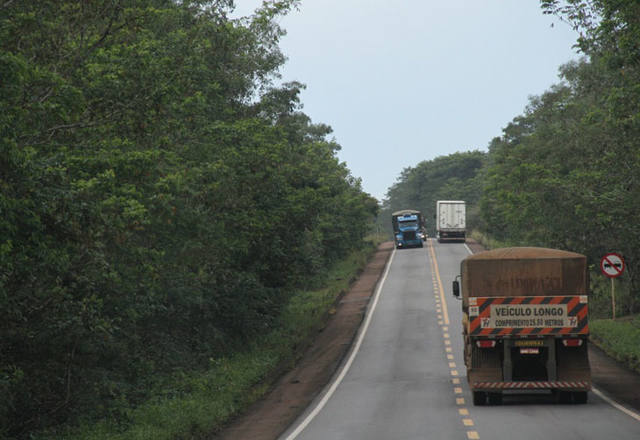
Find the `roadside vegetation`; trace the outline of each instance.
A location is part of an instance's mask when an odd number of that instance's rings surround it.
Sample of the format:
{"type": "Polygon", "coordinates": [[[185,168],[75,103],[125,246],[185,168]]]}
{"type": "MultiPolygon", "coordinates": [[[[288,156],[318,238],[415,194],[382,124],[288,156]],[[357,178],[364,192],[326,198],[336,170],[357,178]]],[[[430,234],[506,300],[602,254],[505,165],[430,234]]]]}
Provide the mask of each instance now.
{"type": "Polygon", "coordinates": [[[609,319],[601,320],[592,320],[590,323],[591,339],[608,354],[612,357],[624,363],[636,372],[640,373],[640,315],[636,315],[614,320],[609,319]]]}
{"type": "Polygon", "coordinates": [[[340,147],[331,137],[331,127],[314,123],[301,110],[299,95],[303,83],[279,83],[279,69],[285,59],[278,46],[283,31],[277,24],[280,17],[296,6],[296,0],[269,1],[250,18],[230,19],[232,0],[107,0],[103,1],[43,0],[0,3],[0,306],[0,438],[27,439],[44,432],[52,439],[63,424],[90,426],[102,420],[108,432],[137,432],[129,438],[161,438],[149,427],[164,417],[159,427],[186,437],[190,425],[195,433],[211,427],[262,392],[255,383],[291,354],[285,346],[247,354],[268,336],[278,346],[278,331],[304,335],[309,330],[287,327],[315,322],[298,317],[302,292],[315,292],[327,283],[330,268],[370,245],[365,241],[378,207],[336,155],[340,147]],[[204,405],[204,395],[224,396],[223,400],[204,405]]]}
{"type": "Polygon", "coordinates": [[[35,435],[34,439],[98,440],[102,439],[123,440],[151,439],[156,440],[169,440],[179,438],[203,438],[216,432],[232,417],[240,413],[263,395],[280,373],[292,367],[320,329],[324,326],[337,301],[359,274],[376,250],[378,242],[371,241],[362,249],[354,252],[331,268],[322,283],[323,287],[315,290],[295,291],[276,320],[271,331],[254,339],[244,348],[225,356],[209,360],[209,365],[200,371],[180,372],[170,375],[159,380],[146,402],[134,408],[125,409],[127,424],[123,426],[120,419],[108,419],[93,421],[58,432],[46,432],[35,435]]]}
{"type": "Polygon", "coordinates": [[[541,0],[543,12],[556,15],[576,29],[580,36],[575,44],[584,57],[560,67],[560,82],[539,96],[532,97],[523,114],[516,116],[488,146],[487,151],[462,152],[422,162],[404,170],[398,180],[389,190],[378,220],[382,228],[389,222],[390,212],[408,208],[423,210],[430,219],[438,199],[458,199],[467,201],[468,225],[473,231],[472,237],[490,248],[505,246],[539,246],[571,250],[588,256],[592,289],[590,313],[595,320],[592,329],[595,338],[610,352],[637,369],[637,340],[632,337],[637,320],[606,322],[612,316],[610,282],[600,273],[599,260],[606,252],[616,252],[624,256],[626,267],[624,275],[616,280],[616,316],[632,316],[640,311],[640,204],[640,4],[633,0],[541,0]]]}

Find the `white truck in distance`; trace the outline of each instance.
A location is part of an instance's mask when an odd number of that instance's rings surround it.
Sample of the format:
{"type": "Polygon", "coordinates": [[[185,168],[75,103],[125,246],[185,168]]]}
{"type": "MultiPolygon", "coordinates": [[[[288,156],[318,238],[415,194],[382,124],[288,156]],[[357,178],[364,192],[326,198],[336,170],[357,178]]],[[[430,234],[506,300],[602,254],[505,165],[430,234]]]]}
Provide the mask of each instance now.
{"type": "Polygon", "coordinates": [[[436,224],[437,238],[438,242],[447,241],[460,241],[464,242],[466,238],[466,210],[464,201],[445,201],[437,201],[436,220],[436,224]]]}

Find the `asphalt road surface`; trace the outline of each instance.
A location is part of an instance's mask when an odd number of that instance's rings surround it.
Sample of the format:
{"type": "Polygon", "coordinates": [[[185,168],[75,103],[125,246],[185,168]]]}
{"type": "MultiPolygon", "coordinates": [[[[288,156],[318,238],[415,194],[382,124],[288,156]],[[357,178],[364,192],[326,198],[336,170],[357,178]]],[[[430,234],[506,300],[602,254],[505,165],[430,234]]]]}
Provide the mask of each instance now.
{"type": "Polygon", "coordinates": [[[451,294],[451,282],[459,272],[460,261],[470,254],[465,244],[440,244],[431,240],[425,248],[396,250],[390,260],[388,271],[381,281],[360,334],[343,365],[327,388],[282,436],[280,440],[359,440],[468,439],[582,440],[595,439],[640,440],[640,415],[623,413],[594,393],[590,393],[587,405],[565,405],[556,403],[548,393],[506,395],[503,405],[474,407],[466,380],[462,352],[462,332],[460,303],[451,294]]]}

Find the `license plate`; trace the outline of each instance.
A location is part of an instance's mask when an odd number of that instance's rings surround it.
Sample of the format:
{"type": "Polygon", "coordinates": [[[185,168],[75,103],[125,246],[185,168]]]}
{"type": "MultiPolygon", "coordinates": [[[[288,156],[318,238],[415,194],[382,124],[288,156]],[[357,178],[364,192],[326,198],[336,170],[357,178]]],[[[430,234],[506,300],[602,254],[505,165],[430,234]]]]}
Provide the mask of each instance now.
{"type": "Polygon", "coordinates": [[[544,340],[538,339],[533,339],[531,340],[518,340],[514,341],[514,345],[517,347],[543,347],[544,345],[544,340]]]}
{"type": "Polygon", "coordinates": [[[539,354],[540,351],[539,348],[520,348],[520,354],[527,354],[531,355],[535,354],[539,354]]]}

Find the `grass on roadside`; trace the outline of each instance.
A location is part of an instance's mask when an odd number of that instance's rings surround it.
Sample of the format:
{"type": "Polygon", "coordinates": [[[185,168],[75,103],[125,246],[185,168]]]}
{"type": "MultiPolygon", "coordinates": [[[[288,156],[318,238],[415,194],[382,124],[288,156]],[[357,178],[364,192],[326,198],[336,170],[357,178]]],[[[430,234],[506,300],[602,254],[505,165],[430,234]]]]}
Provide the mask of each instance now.
{"type": "Polygon", "coordinates": [[[302,291],[295,293],[281,315],[276,329],[254,341],[247,350],[222,359],[211,359],[209,370],[201,372],[180,373],[163,382],[163,388],[154,393],[154,397],[136,408],[127,410],[125,415],[128,422],[121,426],[110,420],[87,424],[56,436],[46,434],[35,439],[96,440],[153,440],[202,439],[217,431],[235,415],[240,413],[264,394],[281,371],[292,367],[318,331],[324,324],[328,313],[341,293],[347,290],[374,252],[378,243],[374,242],[362,250],[354,253],[331,270],[324,288],[313,291],[302,291]]]}
{"type": "Polygon", "coordinates": [[[477,230],[472,230],[469,236],[484,247],[485,249],[489,250],[501,248],[509,246],[509,243],[501,242],[477,230]]]}
{"type": "Polygon", "coordinates": [[[633,317],[626,317],[615,320],[608,319],[592,320],[589,325],[592,340],[610,356],[622,362],[632,369],[640,373],[640,314],[633,317]]]}

